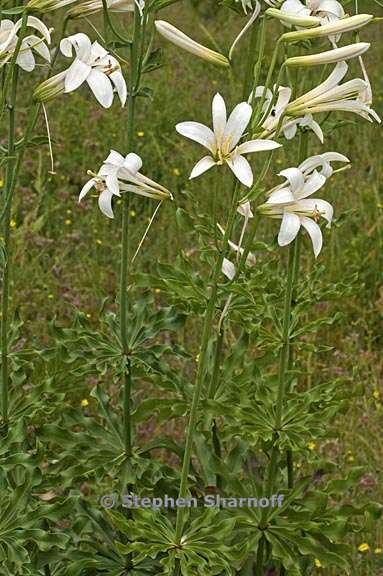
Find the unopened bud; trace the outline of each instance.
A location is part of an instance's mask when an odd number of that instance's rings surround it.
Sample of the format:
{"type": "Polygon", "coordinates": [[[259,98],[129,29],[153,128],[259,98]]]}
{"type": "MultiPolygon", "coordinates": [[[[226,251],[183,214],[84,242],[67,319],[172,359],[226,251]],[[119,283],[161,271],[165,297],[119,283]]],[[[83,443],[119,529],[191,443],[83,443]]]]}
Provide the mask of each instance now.
{"type": "Polygon", "coordinates": [[[346,46],[317,54],[302,56],[288,58],[285,62],[286,65],[292,67],[301,67],[321,65],[326,64],[330,64],[354,58],[359,56],[366,52],[371,45],[368,43],[356,43],[351,45],[346,46]]]}
{"type": "Polygon", "coordinates": [[[37,86],[33,93],[33,98],[38,101],[43,103],[53,99],[60,95],[64,93],[65,83],[64,85],[65,79],[66,71],[64,71],[46,80],[37,86]]]}
{"type": "Polygon", "coordinates": [[[304,16],[294,15],[290,13],[284,12],[276,8],[270,8],[265,11],[267,15],[277,19],[283,23],[286,24],[305,27],[315,27],[320,25],[320,19],[316,17],[310,16],[304,16]]]}
{"type": "Polygon", "coordinates": [[[155,24],[157,31],[169,41],[194,55],[214,64],[227,67],[230,66],[229,60],[225,56],[206,47],[198,43],[172,25],[165,21],[156,20],[155,24]]]}
{"type": "Polygon", "coordinates": [[[283,34],[282,39],[285,42],[292,42],[309,39],[330,36],[339,34],[358,29],[364,26],[372,20],[374,16],[367,14],[360,14],[350,17],[344,18],[334,22],[308,30],[300,30],[283,34]]]}

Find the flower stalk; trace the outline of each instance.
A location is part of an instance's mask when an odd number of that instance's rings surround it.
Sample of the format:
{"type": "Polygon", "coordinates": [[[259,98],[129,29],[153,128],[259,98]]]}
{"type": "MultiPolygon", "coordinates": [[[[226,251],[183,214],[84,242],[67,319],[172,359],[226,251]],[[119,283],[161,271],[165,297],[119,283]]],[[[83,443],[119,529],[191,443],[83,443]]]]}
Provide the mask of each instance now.
{"type": "MultiPolygon", "coordinates": [[[[128,297],[127,297],[129,273],[128,267],[129,255],[129,208],[130,194],[124,194],[122,208],[122,233],[121,256],[120,289],[120,332],[122,351],[124,358],[125,365],[123,379],[123,434],[125,450],[127,456],[131,456],[132,452],[132,433],[131,410],[132,376],[132,372],[127,330],[128,312],[128,297]]],[[[134,17],[134,27],[132,43],[130,48],[131,52],[131,59],[130,82],[128,100],[127,150],[131,150],[133,145],[134,137],[135,99],[138,86],[140,80],[137,76],[139,52],[137,50],[140,40],[140,26],[141,18],[137,6],[135,6],[134,17]]]]}
{"type": "MultiPolygon", "coordinates": [[[[235,183],[231,211],[223,239],[222,248],[218,253],[213,275],[211,292],[210,293],[203,324],[201,344],[197,371],[188,423],[179,494],[179,499],[186,499],[188,490],[188,476],[190,467],[194,435],[198,418],[198,407],[203,385],[206,365],[209,340],[213,323],[218,291],[218,283],[221,272],[223,262],[227,249],[227,244],[233,228],[237,207],[239,192],[239,184],[235,183]]],[[[176,532],[176,542],[180,545],[182,534],[185,509],[181,507],[177,509],[176,532]]]]}

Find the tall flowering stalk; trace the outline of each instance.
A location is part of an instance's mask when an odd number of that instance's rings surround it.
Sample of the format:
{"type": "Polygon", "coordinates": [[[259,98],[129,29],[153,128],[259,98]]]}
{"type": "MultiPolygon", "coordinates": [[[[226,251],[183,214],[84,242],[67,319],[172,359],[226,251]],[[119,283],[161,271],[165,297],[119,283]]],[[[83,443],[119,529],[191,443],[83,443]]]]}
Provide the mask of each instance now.
{"type": "MultiPolygon", "coordinates": [[[[11,222],[14,192],[21,163],[22,152],[19,152],[15,163],[16,150],[15,146],[16,124],[16,112],[20,59],[20,52],[24,43],[27,27],[31,22],[26,10],[21,20],[12,26],[11,20],[2,36],[3,43],[1,48],[4,54],[3,65],[7,65],[8,69],[6,71],[2,88],[0,113],[3,114],[3,106],[7,105],[9,115],[8,128],[8,138],[4,200],[0,217],[3,222],[4,236],[4,245],[3,249],[4,259],[4,266],[2,276],[1,316],[1,407],[2,423],[6,431],[8,424],[8,399],[10,379],[9,368],[9,346],[8,342],[9,320],[10,278],[12,267],[11,236],[11,222]]],[[[32,114],[28,125],[30,129],[34,123],[35,119],[32,114]]]]}

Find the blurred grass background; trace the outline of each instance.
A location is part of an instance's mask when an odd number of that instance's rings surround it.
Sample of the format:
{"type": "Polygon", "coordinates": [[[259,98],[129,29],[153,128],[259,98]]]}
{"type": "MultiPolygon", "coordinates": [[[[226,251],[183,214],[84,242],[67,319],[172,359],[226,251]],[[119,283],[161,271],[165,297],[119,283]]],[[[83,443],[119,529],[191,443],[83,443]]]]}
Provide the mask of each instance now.
{"type": "MultiPolygon", "coordinates": [[[[89,196],[78,206],[78,193],[87,179],[86,170],[97,170],[112,148],[126,154],[124,148],[127,114],[116,100],[111,111],[100,108],[87,86],[72,94],[63,96],[46,106],[54,140],[55,174],[51,176],[48,150],[46,146],[27,154],[12,221],[15,242],[14,305],[26,321],[26,337],[40,343],[48,341],[47,323],[55,316],[64,323],[70,320],[73,306],[80,308],[96,326],[99,306],[106,295],[114,300],[118,279],[120,214],[116,203],[114,222],[100,214],[95,197],[89,196]]],[[[382,137],[380,128],[349,113],[340,117],[350,123],[342,129],[330,129],[323,146],[314,137],[310,137],[310,155],[323,151],[338,151],[351,158],[352,168],[329,182],[324,195],[334,205],[337,219],[331,231],[326,233],[324,249],[317,264],[306,249],[305,269],[323,264],[324,282],[337,283],[355,271],[357,278],[352,295],[341,302],[329,304],[331,310],[344,312],[344,320],[320,336],[335,349],[330,355],[311,359],[313,376],[346,375],[365,386],[365,396],[354,401],[352,410],[336,421],[337,441],[323,446],[315,445],[313,450],[331,454],[344,472],[356,464],[366,467],[358,491],[358,497],[382,501],[383,423],[382,349],[383,263],[382,137]]],[[[193,248],[187,236],[181,238],[175,224],[176,206],[189,207],[183,191],[192,189],[209,203],[211,173],[190,184],[188,177],[192,166],[202,155],[202,149],[177,135],[173,126],[179,121],[192,120],[210,123],[210,102],[216,90],[222,94],[231,108],[242,99],[242,81],[247,43],[245,38],[239,49],[231,75],[158,40],[164,48],[164,67],[144,78],[144,85],[153,89],[153,99],[140,98],[137,108],[135,151],[143,157],[143,172],[172,190],[176,202],[164,204],[136,263],[138,269],[149,270],[156,261],[172,262],[179,251],[193,248]]],[[[226,9],[217,10],[215,2],[204,0],[200,3],[182,2],[160,15],[175,24],[201,42],[226,52],[245,20],[226,9]]],[[[378,525],[355,541],[354,575],[383,575],[383,528],[378,525]],[[360,553],[357,546],[367,543],[369,550],[360,553]]],[[[382,47],[382,27],[376,24],[361,33],[361,40],[372,42],[365,60],[374,91],[374,108],[383,117],[382,47]]],[[[156,204],[134,195],[130,209],[132,247],[137,245],[156,204]]],[[[280,169],[296,164],[296,141],[277,152],[269,178],[270,183],[278,182],[275,175],[280,169]]],[[[20,119],[28,101],[29,91],[46,73],[42,71],[24,77],[24,90],[19,99],[20,119]]],[[[94,31],[83,21],[70,24],[69,33],[83,31],[95,38],[94,31]]],[[[277,231],[277,224],[266,222],[260,231],[270,240],[277,231]]],[[[361,1],[358,11],[379,13],[379,6],[361,1]]],[[[60,15],[46,19],[57,31],[61,28],[60,15]]],[[[354,77],[362,75],[356,61],[350,65],[354,77]]],[[[225,215],[226,205],[224,192],[219,210],[225,215]]],[[[258,171],[262,160],[255,158],[253,170],[258,171]]],[[[62,57],[58,66],[66,67],[69,61],[62,57]]],[[[44,124],[41,120],[38,133],[44,134],[44,124]]]]}

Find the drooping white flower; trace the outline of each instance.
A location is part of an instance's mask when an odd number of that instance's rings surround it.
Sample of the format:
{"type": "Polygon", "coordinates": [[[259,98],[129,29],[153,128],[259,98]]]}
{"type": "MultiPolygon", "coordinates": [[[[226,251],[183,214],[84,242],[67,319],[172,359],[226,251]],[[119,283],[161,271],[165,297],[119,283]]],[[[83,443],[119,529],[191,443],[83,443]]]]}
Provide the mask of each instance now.
{"type": "Polygon", "coordinates": [[[350,161],[344,156],[334,152],[329,152],[320,155],[309,157],[296,168],[289,168],[281,171],[279,175],[285,178],[285,182],[272,189],[266,202],[258,208],[260,212],[270,217],[282,219],[278,240],[279,246],[286,246],[294,240],[299,232],[301,225],[308,233],[312,242],[315,258],[320,254],[323,242],[322,232],[317,222],[322,216],[327,222],[327,227],[330,227],[333,216],[333,208],[327,201],[309,197],[323,187],[327,180],[334,172],[330,162],[341,162],[346,163],[350,161]]]}
{"type": "Polygon", "coordinates": [[[244,133],[250,121],[252,113],[252,108],[247,102],[238,103],[227,120],[226,105],[221,95],[217,93],[213,100],[212,108],[213,130],[199,122],[183,122],[176,125],[177,132],[186,137],[199,143],[209,150],[210,154],[201,159],[192,170],[190,179],[197,177],[214,166],[227,164],[241,183],[248,187],[253,185],[253,173],[250,165],[244,156],[250,153],[275,149],[282,145],[271,140],[253,140],[238,144],[244,133]]]}
{"type": "MultiPolygon", "coordinates": [[[[34,35],[29,35],[23,38],[18,55],[17,54],[16,62],[23,70],[29,72],[34,70],[35,66],[35,61],[34,52],[39,55],[48,62],[50,62],[50,54],[48,46],[51,42],[50,32],[43,22],[34,16],[28,16],[27,21],[27,27],[37,30],[41,35],[41,37],[34,35]]],[[[7,63],[12,57],[17,45],[18,39],[18,33],[22,26],[22,18],[15,23],[7,19],[0,21],[0,67],[7,63]]]]}
{"type": "Polygon", "coordinates": [[[376,112],[368,106],[364,100],[364,95],[369,86],[366,80],[358,78],[350,80],[342,84],[339,84],[348,71],[348,65],[344,62],[339,62],[326,80],[316,87],[300,97],[289,103],[286,109],[287,115],[310,114],[333,111],[347,111],[355,113],[368,120],[380,122],[380,119],[376,112]]]}
{"type": "Polygon", "coordinates": [[[142,160],[136,153],[130,153],[125,157],[112,149],[109,155],[101,167],[98,173],[91,178],[84,186],[81,191],[79,197],[80,202],[93,187],[100,193],[98,203],[101,211],[109,218],[113,218],[112,201],[114,195],[120,197],[122,193],[131,192],[139,195],[161,200],[172,199],[171,193],[164,187],[145,176],[139,172],[142,166],[142,160]]]}
{"type": "MultiPolygon", "coordinates": [[[[279,87],[275,105],[270,109],[273,93],[267,89],[263,110],[267,117],[261,118],[261,125],[265,130],[262,137],[273,136],[283,115],[281,130],[287,139],[294,138],[298,126],[311,129],[323,144],[323,133],[318,123],[312,118],[316,113],[336,111],[352,112],[368,120],[380,122],[379,115],[367,104],[366,99],[371,99],[371,91],[369,82],[364,79],[352,79],[342,84],[340,83],[348,71],[348,65],[344,62],[339,62],[326,80],[305,94],[290,102],[291,88],[279,87]]],[[[256,88],[255,97],[258,98],[263,94],[264,86],[256,88]]]]}
{"type": "Polygon", "coordinates": [[[60,47],[61,52],[67,57],[71,57],[74,48],[76,56],[71,65],[66,72],[65,79],[65,92],[68,93],[74,91],[86,81],[98,101],[103,107],[108,108],[112,105],[114,96],[114,87],[119,97],[122,106],[124,106],[127,98],[127,89],[124,77],[121,71],[121,67],[117,59],[112,56],[96,41],[92,43],[87,35],[82,33],[78,33],[61,40],[60,47]]]}

